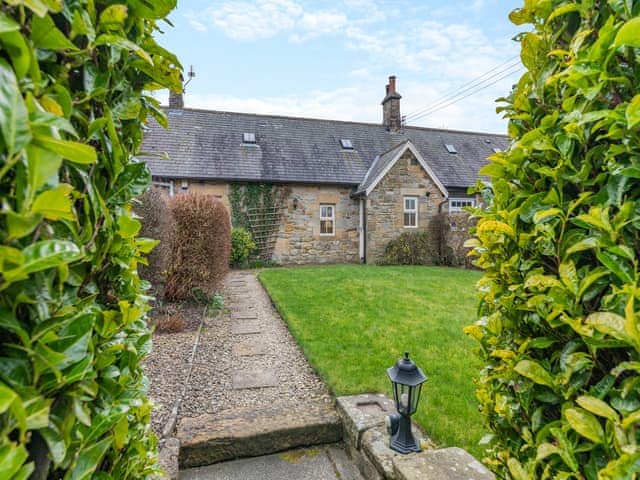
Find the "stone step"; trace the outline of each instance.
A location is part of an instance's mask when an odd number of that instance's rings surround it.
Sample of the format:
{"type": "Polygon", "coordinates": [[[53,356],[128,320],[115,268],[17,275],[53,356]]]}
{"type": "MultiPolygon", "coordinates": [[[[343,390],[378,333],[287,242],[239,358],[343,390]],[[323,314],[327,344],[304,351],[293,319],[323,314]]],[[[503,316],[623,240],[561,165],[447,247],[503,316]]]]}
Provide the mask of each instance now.
{"type": "Polygon", "coordinates": [[[273,405],[259,409],[247,408],[230,410],[188,418],[182,418],[177,428],[177,437],[180,441],[180,469],[212,464],[218,462],[237,458],[259,456],[287,450],[298,447],[339,442],[342,438],[342,425],[339,417],[332,405],[317,402],[297,405],[273,405]]]}

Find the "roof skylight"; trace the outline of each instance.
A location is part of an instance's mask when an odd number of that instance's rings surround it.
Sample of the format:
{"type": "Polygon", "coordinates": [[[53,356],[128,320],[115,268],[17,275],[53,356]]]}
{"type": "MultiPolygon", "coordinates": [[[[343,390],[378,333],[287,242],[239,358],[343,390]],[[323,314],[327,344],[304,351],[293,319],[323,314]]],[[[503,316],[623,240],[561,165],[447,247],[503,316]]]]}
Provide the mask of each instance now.
{"type": "Polygon", "coordinates": [[[246,132],[244,133],[243,134],[243,143],[247,143],[254,144],[256,143],[256,140],[255,133],[252,133],[246,132]]]}
{"type": "Polygon", "coordinates": [[[353,150],[354,148],[351,140],[349,139],[340,139],[340,143],[342,148],[348,150],[353,150]]]}
{"type": "Polygon", "coordinates": [[[457,152],[456,148],[451,144],[445,144],[445,148],[447,149],[448,153],[452,154],[456,154],[457,152]]]}
{"type": "Polygon", "coordinates": [[[502,149],[497,147],[493,147],[492,149],[494,153],[497,153],[502,152],[502,149]]]}

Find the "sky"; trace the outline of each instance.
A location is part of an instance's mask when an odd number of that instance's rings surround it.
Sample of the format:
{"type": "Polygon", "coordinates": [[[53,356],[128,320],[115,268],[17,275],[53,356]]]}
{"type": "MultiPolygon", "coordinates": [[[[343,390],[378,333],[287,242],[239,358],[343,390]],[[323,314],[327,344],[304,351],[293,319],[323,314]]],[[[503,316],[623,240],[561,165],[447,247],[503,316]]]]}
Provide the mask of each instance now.
{"type": "MultiPolygon", "coordinates": [[[[496,98],[507,95],[522,73],[519,61],[519,44],[511,39],[523,29],[509,23],[508,12],[522,5],[522,0],[349,0],[322,1],[288,0],[183,0],[169,17],[173,27],[161,23],[163,34],[158,36],[159,43],[178,55],[186,72],[192,64],[196,75],[185,88],[185,106],[194,108],[375,123],[382,122],[382,101],[389,75],[397,76],[397,91],[402,95],[401,112],[409,125],[500,133],[506,133],[506,121],[495,113],[496,98]],[[476,87],[492,84],[479,92],[476,87]],[[460,101],[446,105],[462,96],[460,101]]],[[[158,96],[166,105],[167,93],[162,92],[158,96]]]]}

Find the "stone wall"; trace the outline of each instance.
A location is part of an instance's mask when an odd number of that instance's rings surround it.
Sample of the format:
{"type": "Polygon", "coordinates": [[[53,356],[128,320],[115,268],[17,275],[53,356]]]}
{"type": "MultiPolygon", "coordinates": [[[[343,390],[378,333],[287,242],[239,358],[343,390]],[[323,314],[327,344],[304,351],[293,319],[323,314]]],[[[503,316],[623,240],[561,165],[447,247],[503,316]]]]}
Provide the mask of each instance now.
{"type": "Polygon", "coordinates": [[[385,247],[389,241],[395,239],[404,231],[414,231],[418,230],[430,232],[434,247],[437,252],[439,245],[439,231],[437,218],[440,205],[444,199],[443,195],[425,170],[416,162],[413,153],[407,150],[369,195],[366,208],[367,222],[366,255],[367,263],[374,264],[381,260],[385,247]],[[416,196],[418,200],[418,228],[407,228],[403,226],[404,196],[416,196]]]}
{"type": "MultiPolygon", "coordinates": [[[[323,186],[301,185],[288,186],[289,192],[272,260],[284,264],[353,263],[359,262],[359,218],[358,201],[350,198],[351,188],[332,185],[323,186]],[[335,204],[335,234],[331,236],[320,236],[320,204],[335,204]]],[[[179,179],[175,184],[175,193],[194,192],[213,195],[220,198],[229,211],[231,211],[229,198],[230,188],[228,183],[212,182],[188,181],[187,189],[182,189],[179,179]]]]}
{"type": "Polygon", "coordinates": [[[276,244],[273,259],[281,264],[345,263],[358,263],[359,241],[359,216],[358,201],[350,198],[351,188],[336,186],[314,186],[294,185],[290,187],[290,192],[283,218],[283,223],[276,244]],[[320,204],[335,204],[335,227],[333,236],[320,236],[320,204]]]}

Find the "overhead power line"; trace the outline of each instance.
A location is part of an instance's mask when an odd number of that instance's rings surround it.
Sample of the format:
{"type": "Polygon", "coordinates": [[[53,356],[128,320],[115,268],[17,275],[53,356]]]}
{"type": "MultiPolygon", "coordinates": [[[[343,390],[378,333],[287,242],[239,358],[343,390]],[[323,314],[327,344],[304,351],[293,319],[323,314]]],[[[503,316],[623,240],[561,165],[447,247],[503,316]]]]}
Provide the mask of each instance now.
{"type": "Polygon", "coordinates": [[[465,88],[461,87],[442,96],[433,103],[416,111],[412,114],[406,116],[407,120],[412,120],[422,115],[423,113],[450,101],[457,97],[465,94],[468,92],[482,90],[487,85],[493,85],[495,82],[490,81],[506,73],[508,75],[520,69],[521,65],[519,61],[516,61],[488,76],[484,75],[472,82],[467,83],[465,88]]]}
{"type": "Polygon", "coordinates": [[[519,67],[507,73],[496,79],[492,82],[481,86],[468,93],[461,96],[455,96],[449,101],[443,104],[439,101],[439,105],[435,105],[431,108],[418,115],[414,115],[410,121],[415,121],[417,120],[433,114],[458,102],[485,89],[514,74],[524,71],[524,67],[518,66],[519,67]]]}

